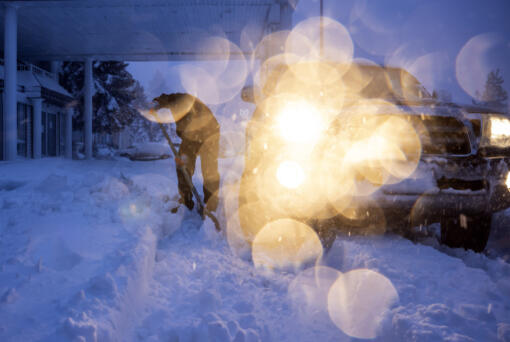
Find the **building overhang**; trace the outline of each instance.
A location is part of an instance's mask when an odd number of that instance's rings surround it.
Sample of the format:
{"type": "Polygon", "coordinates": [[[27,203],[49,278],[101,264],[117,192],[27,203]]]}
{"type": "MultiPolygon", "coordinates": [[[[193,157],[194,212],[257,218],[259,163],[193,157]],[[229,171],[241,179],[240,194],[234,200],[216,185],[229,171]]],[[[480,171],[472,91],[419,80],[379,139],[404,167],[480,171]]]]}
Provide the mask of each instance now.
{"type": "MultiPolygon", "coordinates": [[[[18,23],[18,58],[26,61],[57,60],[76,61],[91,58],[99,60],[148,61],[161,61],[217,59],[225,56],[204,47],[204,41],[213,36],[226,38],[240,47],[240,51],[229,56],[234,59],[236,55],[248,54],[255,44],[267,33],[277,30],[290,28],[290,17],[297,0],[98,0],[52,0],[10,1],[0,0],[0,17],[4,18],[5,6],[16,6],[18,23]]],[[[3,48],[4,26],[0,25],[0,47],[3,48]]]]}

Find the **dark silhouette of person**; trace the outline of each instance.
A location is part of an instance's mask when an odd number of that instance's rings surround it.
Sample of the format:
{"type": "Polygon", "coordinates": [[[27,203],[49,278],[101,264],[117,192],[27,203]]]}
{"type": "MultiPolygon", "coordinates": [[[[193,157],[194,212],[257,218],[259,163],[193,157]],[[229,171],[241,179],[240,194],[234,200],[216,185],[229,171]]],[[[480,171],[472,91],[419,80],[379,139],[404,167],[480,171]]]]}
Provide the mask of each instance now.
{"type": "Polygon", "coordinates": [[[182,139],[177,156],[175,156],[179,191],[182,201],[190,211],[194,206],[191,188],[179,166],[184,166],[190,177],[194,174],[196,159],[200,155],[203,180],[204,203],[208,211],[215,211],[218,204],[218,195],[220,179],[218,168],[219,140],[220,136],[220,126],[210,109],[197,98],[189,94],[181,93],[174,93],[170,94],[162,94],[153,100],[156,104],[155,110],[163,108],[170,109],[176,124],[176,133],[182,139]]]}

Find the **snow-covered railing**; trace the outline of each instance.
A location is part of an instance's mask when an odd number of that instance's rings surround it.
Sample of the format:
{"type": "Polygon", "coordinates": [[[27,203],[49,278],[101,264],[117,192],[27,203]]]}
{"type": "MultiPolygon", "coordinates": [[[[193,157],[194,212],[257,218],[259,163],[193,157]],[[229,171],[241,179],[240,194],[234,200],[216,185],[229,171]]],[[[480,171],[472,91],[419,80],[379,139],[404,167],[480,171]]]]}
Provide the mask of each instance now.
{"type": "MultiPolygon", "coordinates": [[[[58,80],[57,75],[53,73],[36,66],[32,64],[24,63],[19,63],[18,61],[17,66],[17,70],[20,71],[31,71],[36,74],[49,78],[56,80],[58,80]]],[[[0,58],[0,65],[4,66],[4,59],[0,58]]]]}
{"type": "Polygon", "coordinates": [[[35,73],[35,74],[42,75],[49,78],[56,80],[57,80],[57,76],[56,74],[45,70],[34,65],[30,64],[29,64],[31,71],[35,73]]]}

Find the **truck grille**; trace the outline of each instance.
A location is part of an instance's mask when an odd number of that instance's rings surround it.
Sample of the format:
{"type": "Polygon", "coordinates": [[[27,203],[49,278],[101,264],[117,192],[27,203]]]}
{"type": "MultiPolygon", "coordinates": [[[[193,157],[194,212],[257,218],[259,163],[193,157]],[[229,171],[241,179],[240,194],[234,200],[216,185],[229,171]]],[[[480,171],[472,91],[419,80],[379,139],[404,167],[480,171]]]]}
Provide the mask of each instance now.
{"type": "Polygon", "coordinates": [[[410,116],[410,120],[417,130],[422,142],[422,150],[423,154],[439,155],[448,154],[464,155],[471,153],[471,148],[469,138],[468,131],[464,124],[454,117],[448,117],[425,115],[419,116],[410,116]]]}

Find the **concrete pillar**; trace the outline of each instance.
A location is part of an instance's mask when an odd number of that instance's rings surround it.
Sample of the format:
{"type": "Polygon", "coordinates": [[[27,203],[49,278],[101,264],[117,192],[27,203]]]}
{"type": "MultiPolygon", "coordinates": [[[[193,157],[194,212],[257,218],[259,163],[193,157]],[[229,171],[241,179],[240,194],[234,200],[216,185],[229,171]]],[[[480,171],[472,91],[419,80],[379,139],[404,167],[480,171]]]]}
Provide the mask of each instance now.
{"type": "Polygon", "coordinates": [[[86,159],[92,159],[92,112],[93,80],[92,59],[87,57],[84,64],[84,132],[85,154],[86,159]]]}
{"type": "Polygon", "coordinates": [[[72,121],[73,113],[74,111],[72,107],[68,107],[66,113],[66,118],[65,139],[65,157],[69,159],[72,159],[72,121]]]}
{"type": "Polygon", "coordinates": [[[4,69],[5,75],[4,82],[4,103],[3,107],[4,125],[4,132],[5,160],[14,160],[17,156],[17,69],[17,8],[13,5],[7,4],[5,8],[4,27],[4,69]]]}
{"type": "Polygon", "coordinates": [[[30,98],[33,106],[33,156],[35,160],[41,158],[41,150],[42,128],[42,122],[41,118],[42,112],[42,98],[30,98]]]}

